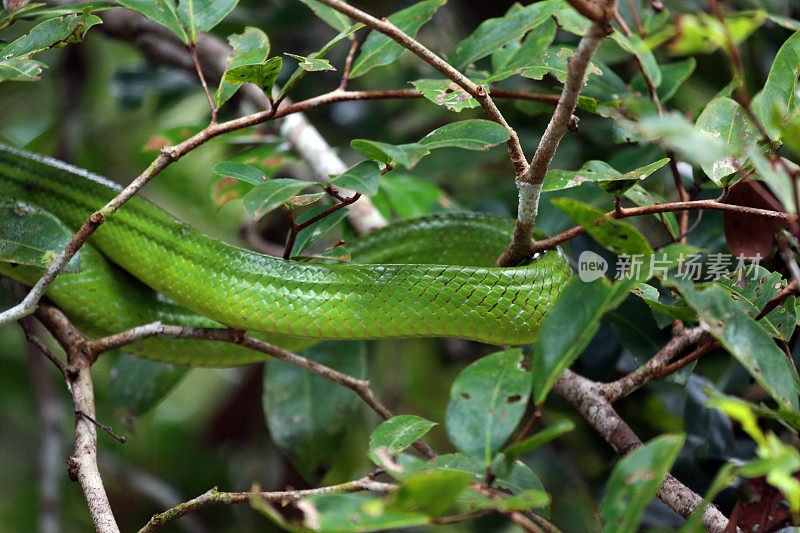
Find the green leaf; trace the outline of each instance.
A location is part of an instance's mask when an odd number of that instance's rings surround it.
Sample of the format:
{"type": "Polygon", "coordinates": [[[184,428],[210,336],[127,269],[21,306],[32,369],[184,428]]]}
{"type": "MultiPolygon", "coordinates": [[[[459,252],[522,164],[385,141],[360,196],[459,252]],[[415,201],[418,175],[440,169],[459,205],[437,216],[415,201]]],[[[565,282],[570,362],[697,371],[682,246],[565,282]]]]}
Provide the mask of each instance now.
{"type": "MultiPolygon", "coordinates": [[[[348,212],[348,208],[342,208],[332,213],[315,223],[298,232],[294,246],[291,252],[292,257],[300,255],[304,250],[317,241],[347,216],[348,212]]],[[[321,204],[307,210],[297,219],[297,223],[303,223],[318,215],[329,207],[321,204]]]]}
{"type": "MultiPolygon", "coordinates": [[[[344,29],[336,36],[327,43],[317,52],[311,54],[305,58],[305,62],[316,65],[320,64],[316,60],[321,59],[337,44],[354,33],[354,32],[363,27],[363,24],[358,23],[344,29]]],[[[301,66],[298,66],[289,78],[283,87],[280,91],[276,100],[281,101],[288,95],[305,76],[308,71],[301,66]]]]}
{"type": "Polygon", "coordinates": [[[415,143],[400,145],[391,145],[391,144],[363,139],[355,139],[350,142],[351,147],[363,156],[378,162],[386,164],[394,164],[395,162],[409,169],[413,168],[422,158],[430,153],[429,149],[419,143],[415,143]]]}
{"type": "MultiPolygon", "coordinates": [[[[350,78],[355,78],[364,74],[373,68],[390,64],[396,60],[403,52],[405,48],[389,37],[377,31],[373,30],[368,36],[362,46],[361,51],[351,70],[350,78]]],[[[418,2],[407,8],[390,15],[387,20],[413,39],[422,25],[429,21],[439,7],[448,0],[426,0],[418,2]]]]}
{"type": "MultiPolygon", "coordinates": [[[[665,199],[656,193],[645,189],[641,185],[636,184],[625,192],[624,196],[639,206],[647,206],[667,203],[665,199]]],[[[652,216],[664,222],[673,238],[681,234],[675,213],[668,212],[666,213],[656,213],[652,216]]]]}
{"type": "MultiPolygon", "coordinates": [[[[532,492],[544,493],[544,488],[541,481],[529,467],[520,461],[515,461],[510,473],[497,470],[494,486],[507,490],[514,494],[524,494],[532,492]]],[[[461,453],[439,455],[430,463],[445,468],[471,473],[473,483],[482,483],[487,473],[486,468],[483,463],[475,460],[461,453]]],[[[546,518],[550,514],[545,502],[540,504],[534,504],[537,508],[536,513],[546,518]]],[[[474,500],[471,493],[467,493],[460,499],[468,505],[474,500]]],[[[501,453],[497,459],[504,459],[501,453]]]]}
{"type": "MultiPolygon", "coordinates": [[[[700,165],[707,165],[724,159],[732,155],[732,151],[719,139],[710,136],[687,121],[684,116],[676,112],[670,112],[662,116],[654,115],[645,116],[637,123],[632,125],[631,129],[638,135],[640,141],[660,140],[667,146],[675,150],[684,158],[690,162],[700,165]]],[[[627,121],[618,121],[624,123],[627,121]]]]}
{"type": "Polygon", "coordinates": [[[73,14],[62,17],[49,19],[37,25],[28,33],[20,37],[0,50],[0,57],[4,63],[12,59],[26,59],[35,54],[46,50],[58,48],[81,41],[92,26],[103,23],[101,19],[95,15],[89,14],[73,14]]]}
{"type": "Polygon", "coordinates": [[[444,105],[449,111],[459,112],[465,109],[473,108],[480,105],[478,101],[457,84],[450,80],[434,79],[420,79],[411,82],[420,93],[428,100],[438,105],[444,105]]]}
{"type": "MultiPolygon", "coordinates": [[[[60,221],[51,214],[23,204],[2,202],[0,206],[0,261],[32,266],[47,269],[54,262],[73,238],[74,232],[65,227],[60,221]]],[[[76,254],[61,270],[67,273],[76,273],[81,271],[79,254],[76,254]]]]}
{"type": "Polygon", "coordinates": [[[319,192],[317,193],[309,193],[291,197],[287,202],[292,205],[298,207],[306,206],[316,202],[327,195],[325,192],[319,192]]]}
{"type": "MultiPolygon", "coordinates": [[[[246,65],[263,63],[268,59],[270,50],[270,42],[268,37],[261,29],[247,26],[242,34],[233,34],[228,37],[228,41],[233,50],[227,58],[225,74],[230,69],[246,65]]],[[[224,73],[215,95],[215,101],[219,107],[237,92],[241,84],[232,83],[225,80],[224,73]]]]}
{"type": "Polygon", "coordinates": [[[512,75],[529,64],[546,51],[554,39],[557,29],[555,22],[550,19],[545,22],[534,32],[529,32],[524,41],[520,43],[512,42],[500,49],[492,55],[492,62],[493,72],[491,78],[495,78],[499,81],[506,78],[502,74],[512,75]]]}
{"type": "Polygon", "coordinates": [[[487,509],[494,509],[501,512],[520,511],[526,511],[532,508],[542,507],[550,503],[550,498],[548,494],[541,490],[530,489],[522,491],[514,495],[497,498],[490,497],[474,489],[469,489],[459,499],[459,503],[465,505],[472,512],[487,509]]]}
{"type": "Polygon", "coordinates": [[[436,129],[418,142],[429,149],[450,147],[461,148],[471,150],[484,150],[508,140],[510,135],[507,129],[495,122],[479,119],[474,119],[451,123],[436,129]]]}
{"type": "Polygon", "coordinates": [[[765,15],[763,11],[743,12],[731,13],[726,16],[724,25],[712,14],[703,12],[691,13],[683,13],[675,25],[676,37],[669,42],[669,52],[674,55],[685,55],[705,53],[711,53],[720,48],[727,49],[728,43],[731,37],[737,46],[765,22],[765,15]]]}
{"type": "Polygon", "coordinates": [[[131,355],[123,352],[117,359],[110,373],[108,394],[111,407],[116,411],[121,410],[128,416],[136,417],[146,413],[158,405],[175,387],[184,377],[191,367],[169,364],[152,361],[131,355]]]}
{"type": "Polygon", "coordinates": [[[407,512],[418,512],[436,518],[441,517],[450,506],[467,488],[470,484],[472,476],[468,473],[449,469],[437,468],[435,469],[416,473],[404,478],[400,486],[391,495],[389,501],[390,507],[407,512]]]}
{"type": "Polygon", "coordinates": [[[256,219],[258,219],[298,194],[302,190],[312,185],[310,182],[294,179],[285,178],[269,180],[262,184],[254,188],[243,197],[244,206],[248,213],[256,219]]]}
{"type": "Polygon", "coordinates": [[[392,211],[400,217],[405,219],[423,216],[442,209],[452,207],[453,203],[438,186],[426,180],[410,176],[394,176],[390,174],[381,180],[378,196],[374,197],[375,202],[383,196],[392,211]]]}
{"type": "MultiPolygon", "coordinates": [[[[786,282],[778,272],[770,272],[762,266],[753,264],[717,279],[720,284],[743,309],[750,316],[755,317],[759,315],[761,311],[780,291],[786,287],[786,282]]],[[[775,308],[757,322],[765,331],[774,337],[787,341],[791,338],[798,318],[795,304],[796,298],[791,295],[783,304],[775,308]]]]}
{"type": "Polygon", "coordinates": [[[437,424],[423,418],[412,415],[400,415],[387,420],[379,425],[372,433],[369,440],[368,457],[379,466],[383,467],[383,462],[380,458],[380,453],[387,453],[393,456],[406,449],[432,429],[437,424]]]}
{"type": "MultiPolygon", "coordinates": [[[[392,506],[383,498],[370,495],[366,493],[344,494],[332,493],[311,496],[303,501],[308,504],[303,506],[304,517],[304,528],[298,531],[319,531],[341,533],[352,533],[367,532],[400,528],[411,528],[428,524],[431,520],[425,514],[400,510],[392,506]]],[[[284,519],[265,503],[262,512],[274,514],[273,518],[284,519]]],[[[293,529],[287,523],[282,529],[293,529]]]]}
{"type": "Polygon", "coordinates": [[[504,462],[507,469],[511,468],[516,458],[523,454],[532,452],[547,443],[574,429],[575,427],[574,423],[568,420],[560,420],[539,431],[530,437],[518,443],[511,445],[504,450],[504,462]]]}
{"type": "MultiPolygon", "coordinates": [[[[573,49],[558,46],[560,47],[553,47],[536,57],[530,59],[528,63],[518,68],[514,72],[505,71],[490,77],[485,81],[488,83],[503,80],[509,75],[518,72],[525,77],[537,80],[541,80],[547,74],[553,75],[559,82],[564,83],[566,79],[568,62],[570,58],[574,53],[573,49]]],[[[587,68],[584,81],[592,74],[601,75],[602,71],[595,65],[590,63],[587,68]]]]}
{"type": "Polygon", "coordinates": [[[699,130],[709,136],[722,142],[729,150],[730,155],[726,158],[702,165],[703,170],[710,179],[719,185],[723,185],[727,183],[726,177],[736,173],[743,165],[742,157],[746,149],[757,141],[758,137],[757,130],[748,117],[744,109],[734,100],[727,98],[716,98],[709,103],[698,118],[696,125],[699,130]]]}
{"type": "Polygon", "coordinates": [[[285,54],[298,60],[298,67],[307,72],[324,71],[334,71],[336,70],[327,59],[308,57],[287,53],[285,54]]]}
{"type": "Polygon", "coordinates": [[[761,120],[772,140],[779,140],[782,125],[800,113],[800,99],[797,93],[800,74],[800,30],[785,41],[779,50],[774,60],[760,98],[760,108],[761,120]]]}
{"type": "Polygon", "coordinates": [[[0,8],[0,29],[5,28],[15,20],[25,18],[57,17],[77,13],[91,13],[113,9],[120,7],[117,3],[101,0],[96,1],[78,2],[72,4],[49,6],[42,3],[30,3],[22,7],[16,9],[10,13],[0,8]]]}
{"type": "Polygon", "coordinates": [[[565,31],[572,33],[576,35],[583,36],[589,28],[591,24],[590,20],[583,16],[573,9],[565,9],[559,11],[554,14],[556,20],[559,27],[565,31]]]}
{"type": "Polygon", "coordinates": [[[231,68],[225,73],[224,80],[231,84],[247,82],[253,83],[268,95],[271,95],[271,91],[280,72],[282,67],[282,57],[275,57],[261,63],[243,65],[231,68]]]}
{"type": "Polygon", "coordinates": [[[617,254],[650,254],[653,250],[645,237],[635,228],[627,222],[616,220],[605,214],[602,210],[570,198],[553,198],[552,203],[568,215],[586,230],[599,244],[617,254]]]}
{"type": "Polygon", "coordinates": [[[669,280],[670,284],[678,287],[689,305],[696,311],[701,322],[706,325],[709,331],[748,371],[751,375],[780,405],[796,411],[800,408],[798,397],[800,390],[800,380],[790,361],[783,352],[775,343],[770,335],[716,284],[701,292],[696,292],[691,283],[674,280],[669,280]]]}
{"type": "Polygon", "coordinates": [[[671,318],[686,321],[696,321],[697,317],[696,313],[688,307],[682,305],[678,306],[669,305],[665,304],[660,301],[660,294],[656,288],[643,282],[630,291],[641,298],[650,308],[671,318]]]}
{"type": "Polygon", "coordinates": [[[486,466],[490,465],[494,456],[515,429],[525,411],[530,393],[530,375],[521,365],[523,357],[520,349],[516,348],[485,356],[462,370],[452,385],[446,418],[448,437],[460,451],[477,460],[483,460],[486,466]]]}
{"type": "Polygon", "coordinates": [[[342,32],[351,26],[351,20],[346,16],[342,14],[330,7],[321,3],[316,0],[301,0],[304,4],[310,8],[318,17],[338,31],[342,32]]]}
{"type": "Polygon", "coordinates": [[[646,506],[652,501],[663,479],[667,475],[683,445],[685,438],[682,434],[665,434],[650,441],[621,459],[613,469],[606,486],[605,495],[600,506],[600,514],[604,522],[603,533],[633,533],[637,531],[646,506]]]}
{"type": "MultiPolygon", "coordinates": [[[[230,162],[243,164],[258,169],[262,175],[270,176],[285,165],[293,161],[293,157],[283,148],[282,144],[262,144],[257,147],[232,157],[230,162]]],[[[209,195],[215,207],[219,208],[232,200],[242,199],[247,193],[253,189],[253,185],[249,182],[215,173],[209,183],[209,195]]]]}
{"type": "Polygon", "coordinates": [[[665,165],[670,160],[666,158],[624,174],[617,171],[605,162],[596,160],[587,162],[577,171],[551,170],[546,173],[542,191],[560,190],[574,187],[586,182],[597,182],[609,185],[618,185],[614,182],[620,182],[619,189],[623,188],[625,190],[612,189],[616,195],[621,194],[634,185],[665,165]]]}
{"type": "Polygon", "coordinates": [[[457,69],[462,70],[473,62],[491,54],[505,44],[519,39],[528,32],[548,20],[553,13],[567,6],[560,0],[546,0],[529,5],[522,9],[511,9],[504,17],[484,20],[473,33],[458,44],[449,58],[449,62],[457,69]]]}
{"type": "Polygon", "coordinates": [[[632,34],[629,38],[618,31],[614,31],[610,36],[622,49],[628,52],[637,58],[643,70],[648,76],[652,83],[656,88],[661,85],[662,75],[654,56],[645,43],[638,35],[632,34]]]}
{"type": "Polygon", "coordinates": [[[344,173],[329,179],[328,184],[338,188],[349,189],[365,195],[373,195],[377,193],[379,183],[381,176],[381,171],[377,164],[373,161],[363,161],[347,169],[344,173]]]}
{"type": "Polygon", "coordinates": [[[189,42],[195,43],[197,40],[196,36],[198,32],[209,31],[227,16],[235,7],[239,0],[180,0],[177,12],[183,26],[187,31],[189,38],[189,42]]]}
{"type": "Polygon", "coordinates": [[[189,39],[180,20],[174,0],[117,0],[121,5],[140,13],[149,19],[168,28],[182,41],[188,45],[189,39]]]}
{"type": "Polygon", "coordinates": [[[756,172],[755,177],[764,182],[769,186],[769,190],[774,194],[788,212],[794,213],[795,207],[794,194],[792,182],[780,168],[775,168],[772,163],[765,155],[765,149],[758,146],[751,146],[746,153],[747,159],[752,162],[756,172]]]}
{"type": "Polygon", "coordinates": [[[599,329],[601,318],[605,312],[617,306],[626,298],[629,284],[625,282],[619,282],[612,285],[603,277],[587,283],[575,277],[569,283],[545,317],[532,354],[532,373],[534,402],[538,404],[542,403],[560,376],[580,355],[599,329]]]}
{"type": "MultiPolygon", "coordinates": [[[[696,60],[693,56],[683,61],[659,66],[662,76],[662,81],[657,90],[660,101],[663,103],[669,100],[677,91],[684,82],[689,78],[696,68],[696,60]]],[[[631,82],[633,89],[644,95],[649,95],[649,90],[642,74],[639,71],[633,78],[631,82]]]]}
{"type": "Polygon", "coordinates": [[[36,60],[18,59],[0,60],[0,82],[5,81],[36,81],[40,79],[42,70],[48,66],[36,60]]]}
{"type": "MultiPolygon", "coordinates": [[[[223,176],[231,177],[257,186],[262,185],[268,181],[268,177],[259,169],[252,166],[236,162],[223,162],[215,165],[213,169],[214,173],[223,176]]],[[[308,182],[304,182],[307,187],[308,182]]]]}
{"type": "MultiPolygon", "coordinates": [[[[319,472],[332,464],[340,454],[341,440],[360,408],[360,400],[352,391],[301,368],[276,359],[271,359],[266,362],[264,385],[263,405],[268,427],[274,443],[288,456],[301,474],[312,483],[320,480],[319,472]]],[[[365,346],[364,341],[338,341],[334,342],[323,342],[303,351],[302,356],[357,378],[364,378],[366,365],[365,346]]]]}

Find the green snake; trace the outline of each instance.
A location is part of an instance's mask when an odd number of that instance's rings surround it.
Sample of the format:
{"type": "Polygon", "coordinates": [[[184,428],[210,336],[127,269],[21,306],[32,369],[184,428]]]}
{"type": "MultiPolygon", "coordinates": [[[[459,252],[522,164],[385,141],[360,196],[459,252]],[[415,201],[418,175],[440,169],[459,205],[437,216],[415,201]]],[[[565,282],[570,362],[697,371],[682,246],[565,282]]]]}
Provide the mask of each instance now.
{"type": "MultiPolygon", "coordinates": [[[[299,349],[319,339],[371,339],[413,337],[455,337],[502,345],[521,345],[533,342],[546,313],[573,273],[560,250],[541,254],[524,267],[494,268],[490,266],[509,240],[514,221],[486,215],[445,213],[390,225],[348,245],[354,261],[346,264],[319,264],[279,259],[232,246],[204,236],[141,197],[134,197],[98,229],[80,252],[81,273],[62,273],[45,294],[90,335],[105,335],[155,321],[179,325],[233,328],[256,332],[259,337],[289,349],[299,349]]],[[[53,159],[0,144],[0,198],[52,214],[73,232],[96,210],[118,194],[120,187],[108,180],[53,159]]],[[[197,366],[222,366],[247,363],[266,357],[235,346],[209,341],[196,342],[159,338],[137,342],[129,351],[151,359],[197,366]]],[[[31,286],[40,277],[42,269],[0,262],[0,272],[31,286]]]]}

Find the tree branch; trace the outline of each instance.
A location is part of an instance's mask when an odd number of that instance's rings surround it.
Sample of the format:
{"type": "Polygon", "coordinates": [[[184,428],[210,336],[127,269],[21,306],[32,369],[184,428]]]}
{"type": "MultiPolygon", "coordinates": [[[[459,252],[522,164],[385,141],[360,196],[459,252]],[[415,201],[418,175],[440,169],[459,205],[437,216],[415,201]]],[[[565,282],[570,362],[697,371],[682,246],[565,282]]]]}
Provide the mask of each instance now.
{"type": "Polygon", "coordinates": [[[484,86],[477,85],[467,77],[426,47],[406,34],[386,19],[378,19],[358,9],[338,0],[318,0],[322,3],[356,20],[377,31],[386,35],[416,55],[462,88],[473,97],[477,99],[484,111],[490,119],[504,127],[508,132],[510,137],[506,143],[509,155],[517,177],[524,175],[527,169],[527,162],[516,131],[509,125],[495,104],[484,86]]]}
{"type": "MultiPolygon", "coordinates": [[[[696,210],[714,210],[735,212],[740,214],[780,219],[790,223],[798,220],[797,215],[789,213],[722,203],[715,200],[696,200],[698,201],[678,202],[628,208],[620,208],[619,210],[609,211],[606,215],[616,219],[669,212],[696,210]]],[[[534,243],[530,248],[532,253],[552,248],[561,244],[585,232],[585,228],[581,226],[576,226],[557,235],[534,243]]],[[[601,222],[603,218],[599,218],[594,222],[601,222]]]]}
{"type": "MultiPolygon", "coordinates": [[[[97,13],[103,20],[100,30],[110,37],[126,41],[138,47],[149,60],[157,64],[166,64],[190,73],[195,72],[195,66],[183,43],[168,29],[133,11],[120,9],[97,13]]],[[[312,168],[320,179],[324,179],[333,174],[341,174],[347,167],[312,125],[301,115],[287,116],[283,121],[282,132],[292,147],[312,168]]],[[[201,67],[210,82],[218,82],[227,68],[227,60],[232,50],[224,41],[209,33],[202,33],[197,36],[196,53],[201,67]]],[[[362,197],[349,210],[348,219],[358,234],[363,234],[386,225],[386,221],[368,197],[362,197]]],[[[264,110],[269,104],[266,95],[253,84],[244,84],[240,91],[253,110],[264,110]]],[[[47,0],[50,5],[64,5],[74,3],[79,0],[47,0]]]]}
{"type": "MultiPolygon", "coordinates": [[[[218,341],[231,343],[260,352],[304,369],[347,388],[353,391],[378,414],[386,420],[394,415],[377,397],[371,389],[369,380],[359,379],[293,353],[282,348],[252,337],[245,335],[244,331],[231,329],[202,328],[168,325],[156,322],[141,326],[113,335],[92,341],[87,341],[84,348],[89,358],[93,361],[103,352],[120,348],[140,340],[156,337],[168,337],[182,339],[197,339],[218,341]]],[[[414,442],[414,447],[428,458],[438,455],[426,444],[420,440],[414,442]]]]}
{"type": "MultiPolygon", "coordinates": [[[[660,376],[665,367],[678,355],[690,346],[697,344],[708,336],[704,327],[698,326],[693,328],[684,330],[678,335],[672,338],[666,345],[641,367],[616,381],[605,384],[599,386],[598,390],[611,404],[630,394],[648,382],[660,376]]],[[[698,357],[712,350],[716,345],[712,342],[708,342],[702,349],[704,351],[696,356],[698,357]]]]}
{"type": "Polygon", "coordinates": [[[277,492],[221,492],[215,487],[196,498],[153,516],[147,524],[140,529],[138,533],[151,533],[160,529],[171,522],[198,510],[212,505],[250,503],[255,497],[262,500],[282,504],[287,504],[311,496],[323,494],[367,491],[383,493],[388,493],[395,489],[396,485],[375,481],[370,475],[359,479],[336,485],[304,490],[292,490],[277,492]]]}
{"type": "Polygon", "coordinates": [[[581,39],[575,54],[570,57],[562,93],[553,115],[540,141],[527,172],[517,175],[516,181],[519,197],[517,220],[511,242],[495,263],[496,266],[514,266],[531,255],[532,234],[537,214],[544,178],[558,146],[569,125],[585,80],[587,68],[599,45],[603,38],[611,32],[609,21],[616,8],[616,0],[610,0],[604,4],[600,12],[593,12],[597,4],[584,0],[579,1],[571,0],[570,4],[583,14],[594,20],[588,31],[581,39]]]}
{"type": "MultiPolygon", "coordinates": [[[[599,389],[600,385],[570,371],[566,370],[553,389],[575,407],[581,414],[622,457],[642,446],[642,442],[616,412],[599,389]]],[[[658,490],[657,496],[673,510],[684,518],[688,518],[702,502],[702,498],[671,475],[667,475],[658,490]]],[[[714,505],[708,505],[704,510],[702,520],[708,531],[716,533],[724,533],[729,521],[714,505]]]]}

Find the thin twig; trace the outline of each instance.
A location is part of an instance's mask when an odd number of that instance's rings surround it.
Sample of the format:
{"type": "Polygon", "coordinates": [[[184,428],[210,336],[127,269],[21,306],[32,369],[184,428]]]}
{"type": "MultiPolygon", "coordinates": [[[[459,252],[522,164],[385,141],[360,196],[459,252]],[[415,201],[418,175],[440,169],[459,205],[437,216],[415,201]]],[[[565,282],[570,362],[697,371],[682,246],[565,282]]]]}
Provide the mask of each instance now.
{"type": "Polygon", "coordinates": [[[187,47],[190,53],[197,73],[211,110],[211,125],[217,122],[218,109],[208,87],[200,64],[197,56],[195,43],[190,43],[187,47]]]}
{"type": "MultiPolygon", "coordinates": [[[[735,212],[740,214],[780,219],[788,223],[797,220],[797,216],[789,213],[768,210],[730,204],[720,203],[714,200],[697,200],[686,202],[679,202],[627,208],[622,208],[616,217],[614,211],[609,211],[606,216],[616,218],[625,218],[644,215],[687,210],[702,210],[706,209],[735,212]]],[[[531,252],[537,252],[555,247],[585,232],[585,228],[581,226],[576,226],[550,238],[539,241],[532,245],[531,252]]],[[[594,223],[600,223],[604,218],[597,218],[594,223]]]]}
{"type": "Polygon", "coordinates": [[[388,493],[395,489],[396,485],[374,481],[369,475],[359,479],[336,485],[304,490],[291,490],[276,492],[221,492],[215,487],[196,498],[181,504],[161,513],[154,515],[146,525],[140,529],[138,533],[151,533],[158,530],[173,521],[200,509],[213,505],[250,503],[253,498],[276,503],[287,504],[315,495],[337,493],[368,491],[382,493],[388,493]]]}
{"type": "MultiPolygon", "coordinates": [[[[664,377],[662,371],[673,359],[687,348],[698,343],[708,335],[703,327],[699,326],[691,329],[685,329],[678,335],[674,337],[658,352],[643,365],[634,371],[619,379],[599,386],[599,391],[611,404],[628,395],[650,381],[664,377]]],[[[704,345],[708,347],[716,343],[709,342],[704,345]]],[[[708,353],[712,348],[706,348],[704,353],[708,353]]]]}
{"type": "Polygon", "coordinates": [[[353,59],[358,48],[360,43],[357,39],[353,39],[349,50],[346,59],[341,80],[338,89],[343,91],[346,87],[349,80],[349,76],[353,59]]]}
{"type": "MultiPolygon", "coordinates": [[[[231,343],[260,352],[306,370],[350,389],[360,396],[370,407],[384,419],[389,419],[394,415],[377,397],[371,389],[369,380],[359,379],[298,355],[279,347],[246,335],[242,330],[187,327],[161,324],[159,321],[86,343],[85,350],[95,360],[98,354],[125,346],[144,339],[156,337],[168,337],[182,339],[196,339],[211,340],[231,343]]],[[[436,453],[423,441],[416,441],[414,447],[427,457],[435,457],[436,453]]]]}
{"type": "Polygon", "coordinates": [[[67,379],[67,366],[63,361],[53,354],[49,348],[38,336],[35,331],[35,326],[33,320],[29,317],[25,317],[19,320],[19,323],[26,337],[27,341],[37,348],[38,350],[58,368],[64,378],[67,379]]]}
{"type": "Polygon", "coordinates": [[[115,432],[112,427],[101,423],[91,416],[81,411],[77,410],[73,413],[77,416],[84,417],[93,424],[107,433],[120,443],[127,443],[127,437],[118,435],[115,432]]]}
{"type": "Polygon", "coordinates": [[[527,167],[527,162],[516,131],[508,124],[502,114],[496,106],[485,87],[475,83],[436,54],[420,43],[406,34],[386,19],[378,19],[362,11],[339,0],[318,0],[322,3],[386,35],[419,57],[458,85],[477,100],[488,117],[505,128],[509,134],[509,138],[506,143],[510,158],[514,168],[515,176],[520,177],[525,174],[527,167]]]}
{"type": "Polygon", "coordinates": [[[635,5],[634,0],[628,0],[629,5],[631,9],[632,15],[636,24],[639,35],[643,40],[647,36],[638,13],[637,9],[635,5]]]}
{"type": "Polygon", "coordinates": [[[355,202],[361,197],[360,193],[357,193],[351,197],[345,198],[339,197],[339,202],[328,208],[323,212],[300,224],[296,223],[293,218],[290,218],[291,224],[290,233],[283,254],[283,258],[288,260],[291,256],[296,238],[299,232],[335,212],[355,202]]]}
{"type": "Polygon", "coordinates": [[[585,17],[595,22],[602,23],[607,23],[613,15],[615,8],[607,4],[603,4],[590,0],[567,0],[567,3],[571,5],[576,11],[585,17]]]}

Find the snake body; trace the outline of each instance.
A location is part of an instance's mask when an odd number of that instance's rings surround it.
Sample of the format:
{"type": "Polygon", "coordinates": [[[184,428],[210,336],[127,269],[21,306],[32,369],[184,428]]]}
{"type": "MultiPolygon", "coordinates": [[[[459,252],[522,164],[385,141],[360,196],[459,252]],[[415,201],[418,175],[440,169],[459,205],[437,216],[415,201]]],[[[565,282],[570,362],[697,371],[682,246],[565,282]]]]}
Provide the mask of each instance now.
{"type": "MultiPolygon", "coordinates": [[[[496,344],[523,345],[534,341],[543,317],[573,273],[560,252],[548,252],[526,266],[511,268],[488,268],[507,241],[513,225],[505,219],[480,215],[452,215],[429,217],[388,227],[354,243],[351,250],[357,262],[391,264],[315,264],[277,259],[235,247],[204,236],[141,197],[134,197],[98,229],[81,253],[82,273],[60,275],[46,294],[91,333],[105,334],[156,320],[182,325],[223,326],[267,333],[267,338],[292,350],[316,339],[365,339],[411,337],[456,337],[496,344]]],[[[28,205],[52,214],[74,232],[93,212],[117,195],[119,187],[108,180],[56,160],[0,145],[0,199],[28,205]]],[[[248,362],[240,349],[223,357],[199,348],[179,356],[176,346],[189,342],[160,343],[166,339],[142,341],[144,355],[157,360],[197,364],[223,365],[248,362]]],[[[39,269],[0,263],[0,271],[30,285],[42,274],[39,269]]]]}

